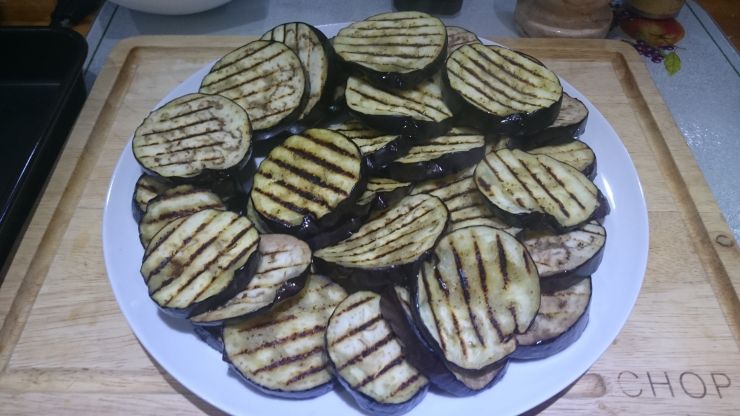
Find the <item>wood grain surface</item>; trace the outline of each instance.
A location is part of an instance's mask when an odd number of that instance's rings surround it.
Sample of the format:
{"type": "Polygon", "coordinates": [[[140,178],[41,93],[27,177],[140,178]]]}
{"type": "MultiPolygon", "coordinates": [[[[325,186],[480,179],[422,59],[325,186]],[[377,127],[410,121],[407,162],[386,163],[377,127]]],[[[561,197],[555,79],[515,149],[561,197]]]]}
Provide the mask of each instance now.
{"type": "MultiPolygon", "coordinates": [[[[0,414],[219,414],[217,410],[190,393],[157,366],[132,334],[113,297],[106,275],[101,248],[101,219],[108,183],[119,155],[136,126],[160,98],[200,67],[246,41],[237,37],[142,37],[125,40],[116,47],[96,82],[0,290],[0,414]]],[[[648,205],[650,225],[649,262],[642,291],[629,321],[607,351],[580,380],[558,397],[535,410],[547,414],[651,414],[732,415],[740,408],[740,305],[737,294],[740,287],[740,254],[701,174],[639,57],[625,44],[611,41],[503,39],[499,41],[538,57],[588,97],[608,119],[626,145],[641,177],[648,205]]]]}

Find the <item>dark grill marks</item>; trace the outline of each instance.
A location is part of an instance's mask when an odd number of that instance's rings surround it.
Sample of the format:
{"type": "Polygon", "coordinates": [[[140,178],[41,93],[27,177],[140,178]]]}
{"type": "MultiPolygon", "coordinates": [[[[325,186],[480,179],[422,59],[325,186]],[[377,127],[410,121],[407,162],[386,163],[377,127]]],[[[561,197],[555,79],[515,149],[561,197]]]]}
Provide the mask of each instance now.
{"type": "MultiPolygon", "coordinates": [[[[541,88],[528,79],[517,76],[517,74],[509,70],[506,65],[502,65],[497,63],[484,53],[479,52],[478,56],[487,61],[504,72],[512,78],[524,83],[535,89],[541,88]]],[[[538,74],[533,73],[525,67],[493,49],[489,48],[493,53],[509,63],[526,71],[531,75],[538,78],[542,77],[538,74]]],[[[524,91],[514,87],[504,80],[498,77],[494,74],[491,74],[502,82],[521,93],[528,96],[538,98],[542,98],[528,91],[524,91]]]]}
{"type": "MultiPolygon", "coordinates": [[[[284,207],[285,208],[303,215],[307,215],[312,213],[308,209],[301,207],[287,201],[285,201],[271,193],[263,190],[259,188],[255,188],[251,191],[257,193],[269,199],[275,203],[284,207]]],[[[262,215],[266,215],[263,212],[262,215]]]]}
{"type": "MultiPolygon", "coordinates": [[[[201,124],[203,124],[214,121],[219,121],[219,119],[215,117],[213,117],[203,120],[198,120],[182,125],[178,125],[174,127],[163,130],[154,130],[140,134],[143,136],[148,136],[156,134],[161,134],[183,129],[201,124]]],[[[156,143],[157,144],[163,144],[171,140],[168,140],[164,142],[156,143]]]]}
{"type": "MultiPolygon", "coordinates": [[[[570,217],[570,213],[566,209],[562,201],[556,198],[552,193],[544,184],[539,177],[534,174],[525,161],[521,161],[520,160],[521,164],[531,177],[536,181],[539,186],[552,200],[556,202],[560,210],[566,217],[570,217]]],[[[514,175],[518,178],[516,174],[514,175]]]]}
{"type": "MultiPolygon", "coordinates": [[[[236,90],[243,86],[260,80],[272,76],[282,71],[279,68],[274,70],[251,77],[234,84],[230,84],[226,85],[220,89],[214,90],[214,92],[219,94],[224,95],[230,91],[236,90]]],[[[248,70],[249,69],[244,70],[236,73],[229,76],[223,79],[231,78],[238,75],[248,70]]],[[[276,57],[280,55],[278,54],[276,57]]]]}
{"type": "MultiPolygon", "coordinates": [[[[291,191],[305,199],[316,203],[330,209],[332,208],[321,196],[313,194],[302,189],[292,184],[281,179],[275,179],[275,183],[291,191]]],[[[273,178],[269,172],[263,172],[262,175],[268,178],[273,178]]]]}
{"type": "MultiPolygon", "coordinates": [[[[513,111],[519,111],[518,109],[510,106],[504,103],[499,102],[495,97],[491,96],[488,92],[483,90],[477,86],[472,84],[466,84],[468,88],[472,89],[476,91],[481,95],[495,102],[503,107],[513,111]]],[[[459,91],[467,100],[474,103],[478,103],[478,100],[465,93],[465,91],[459,91]]],[[[455,78],[461,82],[465,82],[461,76],[449,71],[448,72],[448,76],[455,78]]],[[[485,110],[491,112],[492,110],[481,105],[485,110]]],[[[467,72],[470,72],[464,67],[461,68],[467,72]]],[[[474,74],[470,75],[477,78],[474,74]]]]}
{"type": "MultiPolygon", "coordinates": [[[[386,220],[383,225],[370,230],[369,234],[375,233],[382,228],[389,229],[396,221],[401,220],[402,222],[405,220],[410,222],[409,217],[412,217],[412,213],[425,202],[423,201],[414,205],[408,209],[404,212],[398,212],[397,216],[386,220]]],[[[350,242],[362,238],[366,236],[366,234],[355,233],[345,241],[350,242]]],[[[412,219],[421,217],[425,214],[431,210],[427,210],[420,214],[414,214],[412,219]]],[[[404,227],[407,223],[402,223],[398,228],[404,227]]]]}
{"type": "MultiPolygon", "coordinates": [[[[440,322],[435,309],[432,305],[434,301],[433,298],[432,291],[430,290],[429,277],[426,272],[426,268],[422,267],[421,275],[421,279],[423,284],[424,290],[427,296],[427,302],[430,306],[430,310],[432,315],[440,347],[443,352],[448,350],[447,349],[446,343],[441,329],[440,322]]],[[[438,263],[435,258],[434,264],[438,263]]]]}
{"type": "Polygon", "coordinates": [[[369,346],[359,353],[351,358],[340,366],[338,366],[337,370],[340,371],[349,366],[357,364],[376,351],[381,348],[395,339],[395,336],[393,332],[389,332],[385,337],[369,346]]]}
{"type": "Polygon", "coordinates": [[[302,372],[287,380],[286,379],[285,385],[288,386],[292,385],[292,384],[302,380],[307,377],[321,372],[326,370],[329,364],[323,364],[321,365],[312,367],[302,372]]]}
{"type": "Polygon", "coordinates": [[[299,318],[295,315],[289,314],[280,317],[264,321],[265,322],[252,323],[248,326],[243,327],[239,328],[238,332],[242,332],[253,331],[266,328],[272,326],[278,325],[282,323],[291,321],[299,318]]]}
{"type": "Polygon", "coordinates": [[[401,355],[395,358],[383,367],[377,372],[364,378],[358,385],[354,386],[355,388],[359,389],[363,387],[382,376],[384,374],[393,368],[403,363],[404,357],[401,355]]]}
{"type": "Polygon", "coordinates": [[[304,360],[308,357],[313,355],[318,354],[323,352],[323,346],[317,346],[310,350],[300,354],[292,356],[284,357],[269,364],[265,366],[259,368],[252,373],[255,375],[267,371],[271,371],[277,368],[296,362],[304,360]]]}
{"type": "Polygon", "coordinates": [[[330,190],[340,195],[347,196],[348,192],[334,185],[321,180],[318,176],[314,175],[307,171],[292,165],[287,162],[277,158],[271,158],[269,161],[295,175],[299,176],[308,181],[314,184],[330,190]]]}
{"type": "MultiPolygon", "coordinates": [[[[388,105],[388,104],[371,95],[365,93],[354,88],[348,87],[347,90],[349,92],[353,92],[369,101],[373,102],[377,104],[388,105]]],[[[427,117],[423,113],[411,108],[405,108],[421,117],[427,117]]]]}
{"type": "MultiPolygon", "coordinates": [[[[190,239],[186,238],[180,242],[177,248],[172,250],[173,255],[165,257],[160,264],[149,273],[149,279],[154,276],[160,273],[164,268],[174,257],[179,252],[189,243],[190,239]]],[[[187,219],[181,223],[171,232],[167,234],[167,238],[161,239],[159,244],[155,245],[153,249],[148,251],[148,255],[154,254],[161,245],[169,241],[169,239],[175,231],[187,223],[187,219]]],[[[196,235],[208,226],[214,219],[213,216],[206,221],[200,224],[191,235],[196,235]]]]}
{"type": "Polygon", "coordinates": [[[558,184],[560,186],[566,191],[572,200],[576,202],[576,203],[581,209],[585,209],[585,207],[581,201],[568,189],[558,176],[553,173],[550,167],[543,163],[542,164],[543,167],[547,172],[558,184]]]}
{"type": "MultiPolygon", "coordinates": [[[[285,50],[281,50],[248,66],[239,68],[236,72],[229,74],[221,78],[210,80],[206,83],[202,84],[200,88],[208,88],[240,74],[254,69],[259,66],[264,64],[278,57],[282,54],[287,52],[285,50]]],[[[247,59],[257,53],[253,53],[242,57],[231,63],[227,66],[230,66],[242,63],[247,59]]],[[[211,74],[223,73],[224,67],[215,69],[211,74]]],[[[217,93],[225,91],[214,88],[211,89],[217,93]]],[[[272,45],[268,44],[265,48],[261,48],[257,51],[260,51],[272,45]]]]}
{"type": "MultiPolygon", "coordinates": [[[[529,194],[532,199],[536,201],[538,200],[532,191],[526,183],[522,181],[519,177],[514,171],[506,162],[503,158],[499,157],[497,153],[492,153],[500,162],[511,174],[523,188],[529,194]]],[[[491,165],[487,157],[484,160],[486,164],[492,171],[496,173],[498,179],[498,173],[496,169],[491,165]]]]}
{"type": "Polygon", "coordinates": [[[271,46],[270,42],[265,44],[261,45],[257,49],[239,57],[235,57],[233,61],[228,63],[223,63],[220,61],[215,64],[213,70],[217,71],[221,71],[229,67],[238,63],[242,60],[250,57],[271,46]]]}
{"type": "Polygon", "coordinates": [[[339,337],[329,344],[329,347],[333,346],[358,333],[363,331],[377,323],[383,320],[382,316],[378,315],[358,326],[353,328],[339,337]]]}
{"type": "MultiPolygon", "coordinates": [[[[509,57],[493,48],[488,49],[494,52],[494,53],[514,66],[516,66],[522,69],[534,77],[539,78],[544,78],[541,73],[534,72],[515,60],[513,60],[509,57]]],[[[529,59],[523,56],[522,56],[523,59],[529,59]]],[[[526,82],[524,79],[521,80],[526,82]]],[[[536,87],[535,85],[532,86],[536,87]]],[[[511,75],[514,76],[514,74],[511,75]]]]}
{"type": "MultiPolygon", "coordinates": [[[[140,156],[141,159],[148,158],[155,158],[162,155],[172,155],[189,151],[194,150],[212,147],[214,148],[227,143],[221,141],[210,141],[210,142],[195,146],[176,149],[166,149],[161,152],[149,155],[140,156]]],[[[168,145],[172,143],[192,138],[203,137],[213,133],[217,133],[221,130],[207,130],[207,131],[195,133],[190,135],[181,137],[176,140],[165,143],[159,143],[139,147],[149,147],[155,145],[168,145]]]]}
{"type": "Polygon", "coordinates": [[[499,267],[501,271],[505,290],[509,283],[510,279],[508,268],[508,261],[505,249],[499,235],[497,233],[496,238],[497,251],[499,262],[499,267]]]}
{"type": "Polygon", "coordinates": [[[285,146],[285,149],[289,150],[305,159],[306,159],[335,173],[350,179],[357,179],[357,176],[347,171],[341,167],[329,161],[308,152],[303,149],[285,146]]]}
{"type": "MultiPolygon", "coordinates": [[[[208,105],[208,106],[200,108],[192,109],[192,110],[181,113],[166,119],[165,119],[160,120],[164,122],[168,121],[171,121],[178,118],[184,117],[204,111],[210,110],[215,106],[213,105],[208,105]]],[[[197,98],[193,100],[192,101],[199,99],[197,98]]]]}
{"type": "Polygon", "coordinates": [[[488,278],[481,254],[477,239],[473,240],[476,261],[478,268],[479,278],[483,295],[486,305],[487,316],[489,320],[496,329],[497,331],[498,340],[502,342],[503,335],[493,314],[489,301],[488,278]]]}
{"type": "MultiPolygon", "coordinates": [[[[458,335],[457,338],[460,348],[463,354],[463,356],[467,357],[468,353],[466,344],[461,335],[459,322],[455,313],[454,314],[455,308],[451,304],[449,299],[450,293],[443,278],[440,273],[439,269],[435,268],[435,277],[441,290],[445,296],[446,309],[450,310],[450,316],[451,316],[454,329],[454,333],[458,335]]],[[[444,332],[440,332],[440,339],[444,336],[444,332]]],[[[435,260],[435,264],[439,263],[435,260]]]]}
{"type": "Polygon", "coordinates": [[[421,375],[418,373],[416,373],[410,377],[400,384],[399,385],[394,391],[390,393],[389,397],[393,397],[397,395],[417,381],[420,377],[421,375]]]}
{"type": "Polygon", "coordinates": [[[375,300],[375,297],[367,297],[356,302],[339,311],[335,314],[333,316],[334,320],[335,319],[344,314],[351,311],[356,308],[371,301],[375,300]]]}
{"type": "MultiPolygon", "coordinates": [[[[478,80],[492,91],[514,103],[524,106],[533,105],[509,94],[505,91],[496,86],[492,85],[489,80],[480,77],[471,69],[460,62],[455,60],[468,75],[478,80]]],[[[484,73],[487,73],[486,68],[474,59],[470,59],[471,63],[484,73]]],[[[500,99],[486,94],[486,97],[492,99],[498,104],[508,106],[502,103],[500,99]]],[[[521,108],[517,107],[509,107],[517,110],[521,112],[521,108]]],[[[505,85],[509,84],[504,83],[505,85]]]]}
{"type": "Polygon", "coordinates": [[[232,357],[252,354],[267,348],[271,348],[295,341],[302,338],[310,337],[317,334],[322,334],[327,327],[323,325],[316,325],[308,329],[301,331],[292,333],[287,336],[271,340],[252,348],[241,351],[232,355],[232,357]]]}
{"type": "Polygon", "coordinates": [[[481,345],[485,345],[485,342],[478,326],[477,320],[472,310],[470,302],[470,293],[468,285],[468,280],[465,274],[464,268],[457,249],[451,241],[450,248],[452,251],[458,274],[460,283],[463,293],[463,297],[465,301],[469,318],[475,333],[481,345]]]}
{"type": "Polygon", "coordinates": [[[319,136],[307,134],[306,137],[310,139],[313,143],[319,146],[330,150],[342,156],[349,158],[355,158],[356,156],[355,154],[331,142],[324,140],[319,136]]]}

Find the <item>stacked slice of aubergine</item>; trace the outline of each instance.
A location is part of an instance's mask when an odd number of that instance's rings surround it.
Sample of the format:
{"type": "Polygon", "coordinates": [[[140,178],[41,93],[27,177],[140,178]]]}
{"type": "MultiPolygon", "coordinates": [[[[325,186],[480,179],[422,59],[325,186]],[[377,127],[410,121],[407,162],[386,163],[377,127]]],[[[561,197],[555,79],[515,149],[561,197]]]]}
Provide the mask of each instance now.
{"type": "Polygon", "coordinates": [[[557,353],[578,339],[588,322],[592,275],[599,266],[607,237],[602,219],[610,212],[606,199],[592,181],[596,173],[596,156],[578,137],[585,132],[588,110],[579,100],[564,93],[559,78],[535,57],[500,46],[483,45],[474,34],[461,28],[448,28],[438,19],[421,12],[397,12],[373,16],[345,27],[331,40],[310,24],[295,22],[280,25],[218,60],[202,81],[199,92],[182,96],[151,112],[135,131],[132,148],[143,172],[133,190],[132,205],[144,250],[141,271],[148,294],[163,312],[191,322],[195,333],[218,350],[246,384],[271,397],[307,399],[342,387],[364,412],[392,415],[405,413],[418,404],[429,390],[462,397],[477,394],[503,380],[510,360],[537,360],[557,353]]]}

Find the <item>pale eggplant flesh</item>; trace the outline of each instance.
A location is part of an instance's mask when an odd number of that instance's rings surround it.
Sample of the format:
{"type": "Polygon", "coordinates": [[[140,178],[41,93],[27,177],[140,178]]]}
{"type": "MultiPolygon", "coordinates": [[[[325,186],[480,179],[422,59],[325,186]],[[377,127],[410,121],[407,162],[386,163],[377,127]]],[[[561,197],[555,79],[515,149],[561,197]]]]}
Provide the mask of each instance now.
{"type": "Polygon", "coordinates": [[[525,247],[508,233],[490,227],[476,226],[460,229],[448,234],[440,240],[431,258],[423,264],[414,284],[414,311],[416,320],[426,339],[451,367],[465,372],[490,370],[501,364],[517,347],[515,335],[526,332],[540,307],[540,288],[537,270],[525,247]]]}
{"type": "Polygon", "coordinates": [[[584,142],[577,140],[568,140],[530,149],[526,151],[531,154],[542,155],[546,155],[571,166],[575,168],[591,180],[595,178],[597,171],[597,166],[595,154],[591,148],[584,142]]]}
{"type": "Polygon", "coordinates": [[[349,296],[339,304],[330,319],[326,334],[326,344],[329,359],[340,383],[349,393],[361,409],[372,414],[395,415],[406,413],[418,404],[426,394],[429,384],[427,378],[406,359],[402,346],[389,324],[382,316],[380,303],[381,295],[368,291],[359,291],[349,296]]]}
{"type": "Polygon", "coordinates": [[[447,59],[443,73],[445,82],[445,95],[460,123],[485,131],[513,136],[530,135],[546,128],[556,119],[560,109],[563,91],[557,76],[542,64],[523,54],[503,47],[478,44],[467,44],[456,49],[447,59]]]}
{"type": "Polygon", "coordinates": [[[255,40],[229,53],[216,62],[209,72],[203,79],[199,91],[208,94],[217,94],[231,99],[247,112],[255,133],[255,140],[259,141],[271,139],[276,136],[285,137],[285,129],[280,128],[295,120],[303,108],[308,95],[304,93],[308,90],[307,81],[303,66],[297,54],[283,43],[277,41],[255,40]]]}
{"type": "Polygon", "coordinates": [[[589,113],[587,107],[579,100],[564,92],[562,102],[557,118],[550,125],[541,131],[529,136],[520,137],[525,148],[531,148],[544,145],[563,140],[573,139],[581,136],[585,130],[589,113]]]}
{"type": "Polygon", "coordinates": [[[460,47],[467,44],[478,44],[482,43],[476,34],[464,28],[456,26],[446,26],[447,38],[447,58],[453,52],[460,47]]]}
{"type": "Polygon", "coordinates": [[[300,135],[293,135],[273,149],[257,169],[250,198],[255,212],[271,232],[291,234],[303,238],[309,238],[335,226],[343,218],[346,211],[354,206],[355,201],[365,189],[364,164],[359,150],[353,142],[339,133],[325,129],[308,129],[300,135]]]}
{"type": "Polygon", "coordinates": [[[158,176],[147,174],[145,173],[140,176],[135,185],[132,201],[132,211],[134,219],[138,223],[146,210],[148,203],[153,199],[168,189],[173,186],[170,182],[158,176]]]}
{"type": "Polygon", "coordinates": [[[608,202],[599,189],[583,174],[571,166],[545,155],[534,155],[515,149],[502,149],[487,154],[477,166],[475,172],[475,181],[478,188],[490,203],[491,208],[497,216],[510,225],[535,230],[551,229],[562,232],[574,229],[592,220],[604,217],[609,211],[608,202]]]}
{"type": "Polygon", "coordinates": [[[343,28],[332,41],[336,53],[349,72],[365,76],[373,83],[383,88],[406,89],[414,87],[437,71],[441,66],[446,55],[447,36],[444,24],[437,18],[421,12],[395,12],[376,15],[343,28]]]}
{"type": "Polygon", "coordinates": [[[443,392],[459,397],[465,397],[474,395],[491,387],[501,380],[505,372],[507,361],[500,366],[475,373],[462,371],[458,369],[451,369],[446,365],[445,361],[425,339],[414,320],[411,295],[405,287],[399,286],[390,286],[382,292],[381,309],[384,318],[391,326],[394,332],[401,342],[406,359],[429,379],[433,386],[443,392]]]}
{"type": "Polygon", "coordinates": [[[357,76],[350,76],[346,83],[345,96],[347,105],[352,114],[369,126],[387,133],[411,136],[419,141],[444,134],[452,127],[453,115],[443,96],[440,77],[435,75],[423,81],[411,89],[382,89],[357,76]]]}
{"type": "Polygon", "coordinates": [[[319,272],[328,274],[348,285],[361,288],[377,288],[390,283],[404,283],[409,276],[414,276],[420,264],[429,254],[443,233],[448,221],[448,212],[442,201],[433,196],[421,194],[406,197],[376,218],[367,222],[350,237],[333,245],[320,249],[314,253],[314,266],[319,272]]]}
{"type": "Polygon", "coordinates": [[[452,128],[449,132],[422,142],[410,148],[407,154],[388,164],[384,170],[384,174],[390,178],[407,182],[416,182],[429,179],[439,178],[459,171],[477,163],[483,158],[485,151],[485,143],[484,136],[471,129],[461,128],[452,128]]]}
{"type": "Polygon", "coordinates": [[[168,189],[148,203],[147,208],[139,224],[139,235],[142,245],[146,247],[154,236],[158,232],[171,221],[194,213],[209,208],[222,210],[226,209],[218,195],[213,192],[195,187],[191,185],[185,184],[168,189]]]}
{"type": "Polygon", "coordinates": [[[367,183],[366,191],[357,199],[357,204],[361,212],[370,211],[381,211],[388,208],[407,195],[412,185],[412,182],[404,182],[382,177],[369,177],[367,183]]]}
{"type": "Polygon", "coordinates": [[[191,322],[198,325],[215,326],[238,321],[268,311],[301,291],[307,278],[311,261],[311,251],[306,243],[290,235],[276,234],[265,234],[260,237],[258,249],[261,258],[254,275],[243,290],[227,301],[208,311],[190,318],[191,322]]]}
{"type": "Polygon", "coordinates": [[[148,289],[149,295],[162,311],[176,317],[186,318],[201,313],[230,298],[247,283],[254,273],[260,258],[258,251],[259,236],[251,221],[232,212],[213,209],[206,209],[184,217],[179,218],[169,223],[157,233],[147,247],[140,270],[148,289]]]}
{"type": "Polygon", "coordinates": [[[246,384],[270,396],[294,399],[303,399],[321,396],[334,388],[334,380],[326,353],[325,336],[330,317],[337,306],[348,294],[341,287],[323,275],[310,275],[302,291],[279,305],[268,313],[259,315],[243,322],[225,325],[223,332],[224,352],[223,358],[246,384]]]}
{"type": "Polygon", "coordinates": [[[415,140],[412,136],[399,134],[394,134],[388,135],[376,129],[367,126],[357,118],[351,117],[341,121],[329,124],[327,128],[344,135],[351,139],[359,148],[369,171],[375,172],[380,170],[393,161],[406,154],[413,144],[415,140]]]}
{"type": "Polygon", "coordinates": [[[592,291],[592,285],[591,278],[585,278],[571,286],[547,293],[542,293],[541,306],[530,328],[524,333],[516,336],[518,347],[510,357],[514,360],[531,360],[547,358],[564,350],[578,340],[588,324],[590,302],[592,291]]]}
{"type": "Polygon", "coordinates": [[[598,269],[603,256],[607,237],[605,228],[596,221],[592,221],[582,226],[562,234],[550,232],[525,232],[519,237],[526,247],[537,267],[540,278],[540,283],[543,290],[558,290],[569,286],[581,279],[591,276],[598,269]]]}
{"type": "Polygon", "coordinates": [[[136,130],[132,142],[132,148],[135,158],[146,171],[174,181],[203,183],[210,182],[219,177],[225,176],[245,166],[250,161],[252,145],[252,125],[246,111],[230,99],[218,96],[196,93],[176,98],[150,113],[136,130]]]}

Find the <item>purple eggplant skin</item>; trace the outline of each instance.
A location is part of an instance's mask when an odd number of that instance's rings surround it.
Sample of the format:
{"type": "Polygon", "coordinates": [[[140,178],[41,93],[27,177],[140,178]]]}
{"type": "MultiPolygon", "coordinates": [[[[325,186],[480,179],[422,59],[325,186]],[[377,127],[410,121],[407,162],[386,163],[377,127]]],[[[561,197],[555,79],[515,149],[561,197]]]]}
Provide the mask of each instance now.
{"type": "Polygon", "coordinates": [[[224,362],[228,363],[230,367],[229,371],[242,382],[249,387],[265,395],[285,399],[292,399],[299,400],[315,398],[330,392],[334,389],[336,383],[334,379],[333,379],[326,383],[307,390],[299,391],[288,391],[276,389],[271,389],[254,382],[243,376],[233,365],[224,353],[222,358],[224,362]]]}
{"type": "Polygon", "coordinates": [[[574,269],[548,276],[540,276],[540,283],[541,291],[545,293],[549,293],[565,289],[579,282],[583,279],[588,278],[596,272],[603,258],[604,251],[606,244],[593,257],[581,265],[574,269]]]}
{"type": "Polygon", "coordinates": [[[333,228],[307,238],[305,240],[313,252],[315,251],[339,242],[349,237],[361,227],[367,217],[369,210],[364,210],[359,212],[353,211],[349,218],[341,221],[338,225],[333,228]]]}
{"type": "Polygon", "coordinates": [[[397,159],[407,154],[416,141],[415,137],[404,134],[400,134],[397,139],[387,144],[372,154],[363,155],[364,160],[369,172],[374,173],[381,172],[388,165],[397,159]]]}
{"type": "Polygon", "coordinates": [[[331,263],[317,257],[313,257],[313,265],[317,273],[329,276],[337,283],[344,287],[349,292],[353,292],[363,290],[368,290],[380,293],[386,286],[399,285],[405,285],[419,272],[421,264],[431,253],[431,250],[413,262],[406,264],[391,266],[375,269],[362,269],[346,267],[331,263]]]}
{"type": "Polygon", "coordinates": [[[132,213],[134,220],[139,224],[145,212],[139,205],[136,200],[136,190],[139,186],[139,182],[145,177],[150,176],[159,182],[167,188],[173,187],[174,185],[164,178],[157,175],[153,176],[149,175],[143,172],[137,181],[135,186],[131,201],[132,201],[132,213]]]}
{"type": "Polygon", "coordinates": [[[407,182],[417,182],[441,177],[458,172],[470,166],[478,163],[485,156],[485,147],[471,149],[467,151],[448,154],[434,160],[412,163],[408,163],[392,162],[387,166],[382,175],[398,181],[407,182]]]}
{"type": "Polygon", "coordinates": [[[533,135],[543,130],[555,120],[560,110],[562,98],[548,108],[540,109],[531,113],[515,113],[504,117],[495,115],[482,110],[470,103],[451,87],[447,73],[443,70],[443,98],[455,116],[456,125],[474,128],[481,131],[506,135],[514,137],[528,135],[533,135]]]}
{"type": "Polygon", "coordinates": [[[466,397],[474,395],[492,386],[502,378],[504,371],[500,371],[490,382],[480,389],[472,389],[460,381],[449,369],[441,358],[424,338],[414,320],[413,316],[408,314],[401,304],[402,300],[398,296],[394,288],[390,285],[381,294],[381,312],[384,318],[390,325],[394,333],[401,343],[403,347],[404,356],[409,363],[425,375],[436,388],[448,394],[458,397],[466,397]]]}
{"type": "Polygon", "coordinates": [[[203,341],[212,348],[218,352],[222,354],[224,350],[223,337],[222,338],[223,331],[223,327],[219,326],[205,327],[206,326],[193,325],[193,330],[196,335],[203,341]]]}
{"type": "Polygon", "coordinates": [[[171,316],[178,318],[187,318],[207,311],[226,301],[234,296],[240,290],[248,284],[249,280],[254,276],[261,259],[261,255],[256,249],[254,252],[243,266],[235,271],[233,279],[225,289],[219,293],[201,301],[192,304],[185,308],[170,308],[161,306],[153,299],[152,299],[163,312],[171,316]]]}
{"type": "Polygon", "coordinates": [[[360,119],[369,126],[385,133],[409,136],[413,138],[415,143],[434,137],[440,136],[446,134],[453,126],[453,117],[438,122],[432,121],[417,120],[407,116],[383,115],[371,115],[365,114],[349,109],[349,112],[356,118],[360,119]]]}
{"type": "MultiPolygon", "coordinates": [[[[309,275],[310,267],[307,267],[305,271],[299,275],[282,283],[273,300],[270,304],[244,315],[221,320],[206,322],[191,322],[196,326],[200,326],[207,328],[221,327],[225,325],[239,322],[254,316],[269,312],[270,310],[283,301],[299,293],[304,287],[309,275]]],[[[221,305],[216,304],[216,308],[221,305]]],[[[227,298],[224,302],[229,301],[227,298]]]]}
{"type": "MultiPolygon", "coordinates": [[[[527,137],[516,137],[514,138],[510,138],[506,141],[505,146],[510,149],[519,149],[525,151],[531,150],[543,146],[562,144],[568,143],[578,139],[570,137],[564,137],[551,140],[544,143],[531,143],[527,137]]],[[[593,163],[582,170],[579,171],[590,180],[593,181],[597,174],[597,158],[594,158],[593,163]]]]}
{"type": "Polygon", "coordinates": [[[309,239],[331,229],[341,223],[342,219],[346,218],[346,214],[351,214],[351,210],[355,207],[357,198],[365,191],[367,179],[366,167],[363,162],[360,166],[360,180],[352,190],[347,198],[343,201],[331,212],[318,220],[310,214],[305,216],[301,224],[294,226],[266,217],[256,210],[255,213],[263,224],[273,233],[289,234],[305,240],[309,239]]]}
{"type": "Polygon", "coordinates": [[[371,83],[382,89],[410,89],[419,84],[433,75],[442,68],[446,59],[447,39],[445,38],[444,44],[439,55],[427,67],[405,73],[385,72],[376,71],[356,63],[343,60],[338,54],[336,55],[344,71],[351,74],[361,74],[371,83]]]}
{"type": "Polygon", "coordinates": [[[534,345],[518,345],[515,351],[509,357],[514,361],[523,361],[543,359],[556,354],[564,350],[578,340],[585,329],[588,326],[590,305],[584,312],[576,322],[567,330],[557,337],[548,340],[544,340],[534,345]]]}
{"type": "Polygon", "coordinates": [[[610,211],[610,206],[607,200],[597,187],[598,194],[599,206],[590,217],[580,224],[568,227],[563,227],[552,217],[544,213],[536,212],[517,214],[511,213],[500,208],[486,199],[487,205],[495,216],[510,225],[515,227],[532,230],[553,230],[557,232],[566,232],[577,228],[590,221],[602,219],[608,215],[610,211]]]}
{"type": "MultiPolygon", "coordinates": [[[[349,394],[353,398],[360,409],[369,414],[373,415],[398,416],[409,412],[423,400],[429,389],[428,384],[417,392],[411,399],[403,403],[395,404],[381,403],[366,395],[354,389],[341,377],[336,377],[339,383],[349,394]]],[[[334,364],[332,362],[332,370],[337,374],[334,364]]]]}

